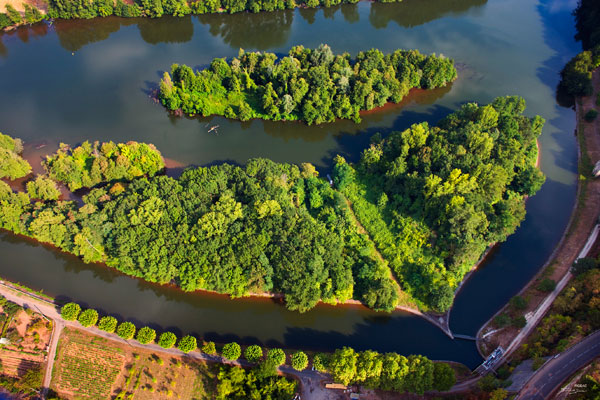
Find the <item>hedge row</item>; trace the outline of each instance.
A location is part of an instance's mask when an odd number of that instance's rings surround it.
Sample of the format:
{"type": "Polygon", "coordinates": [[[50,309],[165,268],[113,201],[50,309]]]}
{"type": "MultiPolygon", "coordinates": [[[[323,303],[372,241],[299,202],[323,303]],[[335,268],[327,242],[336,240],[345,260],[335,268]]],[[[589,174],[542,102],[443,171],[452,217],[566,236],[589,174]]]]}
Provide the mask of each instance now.
{"type": "MultiPolygon", "coordinates": [[[[69,321],[73,321],[77,320],[83,327],[89,327],[96,326],[101,330],[110,333],[116,333],[121,339],[128,340],[135,338],[140,343],[144,345],[154,343],[158,334],[152,327],[144,326],[138,330],[134,324],[126,321],[119,324],[116,318],[111,316],[104,316],[99,319],[99,315],[97,311],[93,309],[82,310],[80,305],[76,303],[71,302],[64,305],[61,309],[61,314],[62,318],[69,321]]],[[[163,332],[159,338],[157,344],[166,349],[173,348],[177,342],[177,348],[183,352],[188,353],[197,349],[197,341],[195,337],[188,335],[181,338],[177,341],[177,336],[171,332],[163,332]]]]}
{"type": "MultiPolygon", "coordinates": [[[[150,344],[155,342],[164,349],[169,349],[174,347],[176,343],[179,350],[188,353],[197,349],[197,339],[189,335],[182,337],[177,342],[177,336],[169,331],[161,333],[156,342],[157,332],[152,328],[145,326],[136,331],[136,326],[130,322],[119,322],[114,316],[104,316],[99,319],[99,313],[93,309],[82,310],[79,304],[71,302],[64,305],[61,309],[62,318],[69,321],[77,321],[85,328],[96,326],[101,330],[110,333],[115,333],[124,340],[136,339],[140,344],[150,344]]],[[[233,361],[238,360],[242,354],[241,346],[235,342],[224,344],[221,353],[223,358],[233,361]]],[[[250,345],[244,350],[244,358],[251,363],[260,363],[263,359],[263,349],[257,345],[250,345]]],[[[285,364],[287,356],[282,349],[276,348],[268,350],[265,361],[277,366],[285,364]]],[[[308,368],[308,356],[301,350],[291,355],[291,366],[299,371],[308,368]]],[[[214,342],[205,342],[200,351],[210,355],[217,355],[217,350],[214,342]]]]}

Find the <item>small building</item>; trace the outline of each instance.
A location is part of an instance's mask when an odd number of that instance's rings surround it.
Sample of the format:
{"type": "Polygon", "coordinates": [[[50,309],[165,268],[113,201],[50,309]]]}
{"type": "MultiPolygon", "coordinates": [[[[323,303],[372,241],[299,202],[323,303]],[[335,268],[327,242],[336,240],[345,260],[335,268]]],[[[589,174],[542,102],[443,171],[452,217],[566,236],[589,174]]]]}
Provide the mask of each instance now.
{"type": "Polygon", "coordinates": [[[348,388],[345,385],[336,383],[329,383],[325,385],[325,388],[329,389],[344,390],[348,388]]]}

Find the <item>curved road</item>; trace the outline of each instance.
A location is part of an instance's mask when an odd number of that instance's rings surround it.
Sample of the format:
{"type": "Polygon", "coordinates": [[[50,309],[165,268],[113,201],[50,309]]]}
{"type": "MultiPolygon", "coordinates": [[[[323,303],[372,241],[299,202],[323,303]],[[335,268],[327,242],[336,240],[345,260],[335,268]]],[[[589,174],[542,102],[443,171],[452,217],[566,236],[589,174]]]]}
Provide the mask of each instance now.
{"type": "Polygon", "coordinates": [[[548,399],[560,386],[565,380],[594,359],[600,355],[600,331],[596,331],[575,345],[544,364],[528,382],[514,400],[539,400],[548,399]]]}

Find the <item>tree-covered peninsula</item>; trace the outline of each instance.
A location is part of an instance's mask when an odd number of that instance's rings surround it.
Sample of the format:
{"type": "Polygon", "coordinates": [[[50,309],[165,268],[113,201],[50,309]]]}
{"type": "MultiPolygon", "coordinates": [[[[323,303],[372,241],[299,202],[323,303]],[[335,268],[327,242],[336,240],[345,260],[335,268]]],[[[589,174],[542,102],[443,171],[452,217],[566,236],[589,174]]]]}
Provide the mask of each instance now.
{"type": "Polygon", "coordinates": [[[415,50],[398,50],[386,55],[375,49],[360,53],[353,59],[348,53],[334,55],[328,45],[321,45],[315,49],[308,49],[301,46],[294,46],[287,56],[279,59],[274,53],[245,52],[241,49],[238,56],[229,61],[221,58],[214,59],[208,68],[195,72],[186,65],[173,65],[170,74],[166,71],[160,85],[159,97],[162,104],[171,111],[179,110],[188,115],[222,115],[229,118],[245,121],[255,118],[270,120],[302,120],[309,124],[317,124],[333,121],[337,118],[360,121],[360,111],[382,106],[389,102],[398,103],[414,88],[430,89],[444,87],[458,76],[452,60],[442,56],[424,55],[415,50]]]}
{"type": "Polygon", "coordinates": [[[524,197],[535,193],[545,178],[535,166],[537,153],[536,140],[542,129],[543,119],[523,117],[524,100],[509,96],[484,107],[469,103],[434,126],[422,123],[373,142],[355,166],[337,156],[334,171],[334,185],[318,177],[318,173],[310,163],[299,166],[258,159],[249,160],[245,167],[222,165],[187,169],[178,179],[165,176],[144,177],[97,187],[83,197],[83,206],[71,201],[31,200],[26,192],[15,193],[8,185],[0,181],[0,227],[50,243],[89,262],[103,262],[127,274],[153,282],[175,284],[187,291],[202,289],[239,296],[255,293],[282,294],[290,310],[307,311],[319,301],[334,303],[355,299],[376,310],[392,310],[397,304],[416,305],[423,310],[445,311],[451,304],[454,290],[488,244],[506,239],[525,217],[524,197]]]}

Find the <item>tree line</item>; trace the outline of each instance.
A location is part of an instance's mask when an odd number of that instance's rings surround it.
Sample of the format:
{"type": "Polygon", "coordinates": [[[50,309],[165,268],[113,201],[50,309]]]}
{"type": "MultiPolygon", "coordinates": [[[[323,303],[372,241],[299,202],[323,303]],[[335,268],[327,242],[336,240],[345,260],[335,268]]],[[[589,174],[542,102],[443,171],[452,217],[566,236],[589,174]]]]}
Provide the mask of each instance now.
{"type": "MultiPolygon", "coordinates": [[[[25,23],[31,24],[47,18],[58,19],[88,19],[99,17],[115,16],[128,18],[141,17],[157,18],[166,15],[181,17],[191,14],[227,13],[250,12],[255,13],[263,11],[269,12],[279,10],[303,8],[331,7],[346,3],[355,4],[360,0],[195,0],[136,0],[129,2],[122,0],[48,0],[48,10],[46,15],[42,14],[35,6],[25,5],[25,10],[23,15],[14,9],[10,4],[6,5],[6,13],[0,13],[0,30],[25,23]]],[[[384,3],[398,2],[402,0],[378,0],[384,3]]]]}
{"type": "MultiPolygon", "coordinates": [[[[520,98],[507,96],[487,106],[468,104],[433,127],[423,123],[379,139],[364,151],[360,162],[353,166],[338,156],[334,169],[334,189],[310,164],[294,165],[253,158],[243,167],[226,164],[188,169],[177,179],[161,175],[101,185],[83,196],[83,207],[71,201],[39,200],[32,202],[33,193],[13,192],[7,184],[0,182],[0,227],[50,243],[89,262],[104,262],[124,273],[157,283],[174,283],[185,291],[208,290],[239,297],[254,293],[282,293],[289,309],[305,312],[321,301],[333,304],[355,299],[376,310],[391,311],[399,303],[399,287],[392,278],[391,267],[406,296],[422,308],[443,311],[451,305],[455,288],[489,243],[501,241],[514,231],[525,215],[524,198],[538,190],[545,178],[535,166],[537,152],[536,141],[544,120],[522,116],[526,103],[520,98]]],[[[62,181],[72,182],[67,174],[62,181]]],[[[77,178],[81,171],[72,169],[77,178]]]]}
{"type": "Polygon", "coordinates": [[[309,124],[318,124],[339,119],[351,119],[359,123],[361,110],[370,110],[390,102],[398,103],[414,88],[432,89],[442,87],[453,81],[458,76],[452,60],[442,56],[424,55],[415,50],[397,50],[386,55],[375,49],[359,53],[353,60],[348,53],[334,55],[329,46],[323,44],[312,50],[297,45],[290,50],[288,56],[278,59],[274,53],[246,52],[241,49],[237,57],[229,61],[222,58],[213,59],[209,68],[195,72],[189,66],[173,64],[171,73],[165,72],[160,84],[159,99],[169,111],[181,110],[188,115],[219,115],[244,121],[255,118],[271,120],[302,120],[309,124]]]}
{"type": "Polygon", "coordinates": [[[566,64],[561,73],[561,81],[559,85],[559,93],[564,93],[571,97],[584,96],[588,96],[593,93],[592,80],[592,72],[600,66],[600,2],[593,0],[579,0],[578,5],[574,13],[576,22],[577,33],[575,37],[577,40],[582,42],[582,46],[584,51],[578,54],[566,64]]]}
{"type": "MultiPolygon", "coordinates": [[[[202,342],[201,347],[195,337],[188,335],[178,339],[174,333],[167,331],[158,335],[154,329],[146,326],[137,330],[134,324],[126,321],[120,323],[113,316],[104,316],[99,320],[99,313],[93,309],[82,310],[79,304],[71,302],[64,305],[61,309],[62,318],[69,321],[77,321],[85,328],[95,326],[106,332],[115,333],[124,340],[135,340],[144,345],[155,343],[165,349],[173,348],[177,342],[177,348],[185,353],[200,351],[209,355],[220,355],[224,360],[235,361],[242,357],[255,367],[247,372],[233,371],[228,367],[223,367],[218,377],[217,393],[219,398],[240,398],[244,394],[245,378],[261,382],[277,377],[277,368],[287,364],[299,372],[309,367],[309,357],[304,351],[298,351],[288,354],[281,348],[271,348],[265,352],[260,345],[249,345],[242,352],[242,348],[236,341],[219,346],[220,352],[214,342],[202,342]]],[[[419,355],[404,356],[394,353],[381,354],[370,350],[358,352],[351,348],[345,347],[330,354],[317,352],[312,361],[312,367],[322,372],[330,373],[335,381],[346,385],[355,384],[374,389],[422,394],[426,391],[434,390],[443,391],[449,390],[456,382],[454,370],[446,363],[434,363],[426,357],[419,355]]],[[[296,387],[289,382],[276,382],[270,381],[275,392],[292,390],[296,387]]]]}

